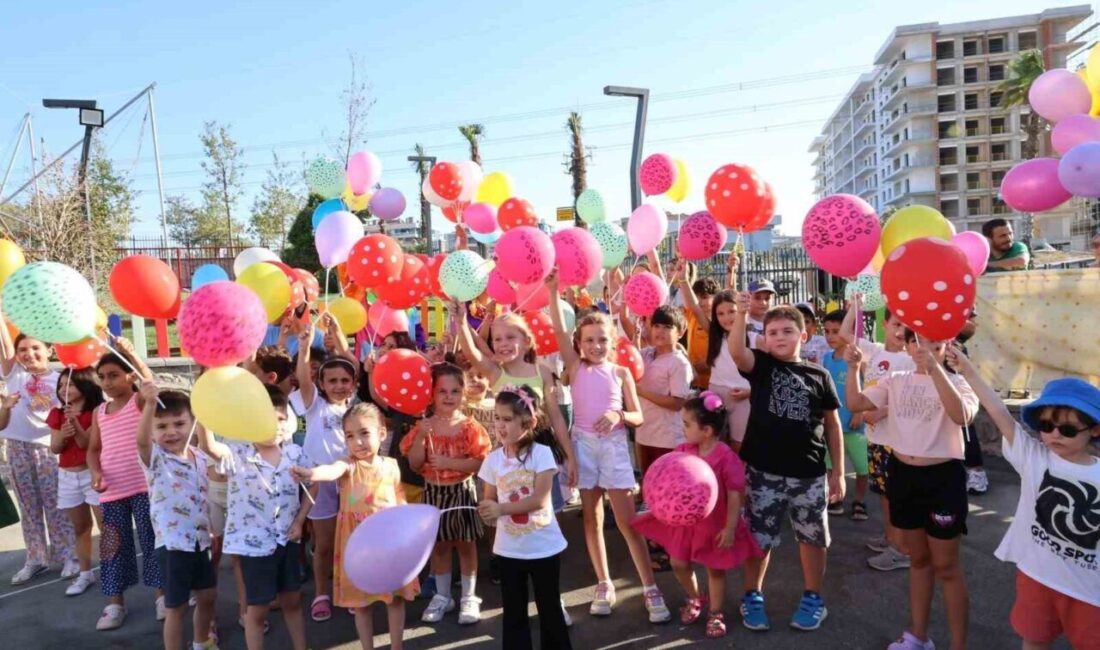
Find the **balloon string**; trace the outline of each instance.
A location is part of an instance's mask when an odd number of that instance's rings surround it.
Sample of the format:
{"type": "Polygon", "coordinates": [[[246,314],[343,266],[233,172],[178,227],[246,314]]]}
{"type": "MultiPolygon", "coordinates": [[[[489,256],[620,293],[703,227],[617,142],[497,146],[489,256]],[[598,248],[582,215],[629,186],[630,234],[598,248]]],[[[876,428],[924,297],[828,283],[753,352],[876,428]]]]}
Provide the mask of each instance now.
{"type": "Polygon", "coordinates": [[[749,290],[747,271],[747,252],[743,243],[744,237],[744,226],[738,228],[738,235],[733,252],[740,257],[740,276],[742,290],[747,291],[749,290]]]}
{"type": "Polygon", "coordinates": [[[307,499],[312,505],[317,505],[312,495],[309,490],[305,485],[300,483],[299,485],[307,499]]]}
{"type": "Polygon", "coordinates": [[[474,506],[457,506],[444,509],[439,511],[441,515],[452,511],[459,510],[467,509],[476,511],[478,508],[474,506]]]}

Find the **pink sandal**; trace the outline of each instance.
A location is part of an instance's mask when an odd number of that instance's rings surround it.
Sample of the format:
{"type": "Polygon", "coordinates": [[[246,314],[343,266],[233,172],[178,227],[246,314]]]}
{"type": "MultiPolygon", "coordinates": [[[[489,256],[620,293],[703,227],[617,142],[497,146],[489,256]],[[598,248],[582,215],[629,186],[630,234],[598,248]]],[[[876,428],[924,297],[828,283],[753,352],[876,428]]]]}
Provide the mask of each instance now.
{"type": "Polygon", "coordinates": [[[724,614],[720,612],[709,612],[705,633],[707,638],[716,639],[725,636],[728,631],[724,622],[724,614]]]}
{"type": "Polygon", "coordinates": [[[685,603],[680,609],[680,620],[683,625],[690,625],[699,620],[706,605],[706,597],[701,597],[693,599],[690,598],[686,599],[685,603]]]}
{"type": "Polygon", "coordinates": [[[311,604],[311,618],[317,622],[321,622],[329,620],[332,616],[331,599],[328,595],[322,595],[316,597],[311,604]]]}

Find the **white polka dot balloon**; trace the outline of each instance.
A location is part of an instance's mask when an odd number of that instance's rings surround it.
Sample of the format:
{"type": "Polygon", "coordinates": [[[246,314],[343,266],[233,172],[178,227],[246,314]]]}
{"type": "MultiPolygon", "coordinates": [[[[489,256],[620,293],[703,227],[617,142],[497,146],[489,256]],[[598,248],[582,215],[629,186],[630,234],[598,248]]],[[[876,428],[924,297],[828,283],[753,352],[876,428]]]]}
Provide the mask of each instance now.
{"type": "Polygon", "coordinates": [[[966,254],[956,246],[939,238],[922,238],[904,242],[890,253],[881,271],[881,288],[888,307],[904,323],[923,337],[933,341],[951,340],[960,332],[972,310],[976,296],[976,282],[966,254]]]}

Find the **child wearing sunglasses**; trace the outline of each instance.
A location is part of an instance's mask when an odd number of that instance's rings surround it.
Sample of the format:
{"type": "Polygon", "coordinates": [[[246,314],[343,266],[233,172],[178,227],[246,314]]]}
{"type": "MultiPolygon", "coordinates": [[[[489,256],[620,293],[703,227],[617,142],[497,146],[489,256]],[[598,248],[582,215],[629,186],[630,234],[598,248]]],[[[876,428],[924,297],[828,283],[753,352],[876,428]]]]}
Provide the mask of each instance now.
{"type": "Polygon", "coordinates": [[[954,348],[949,351],[949,360],[967,380],[1001,433],[1003,454],[1021,476],[1020,496],[1012,523],[995,554],[999,559],[1017,564],[1016,597],[1010,619],[1013,627],[1022,638],[1024,650],[1047,648],[1063,633],[1074,649],[1100,648],[1100,637],[1096,625],[1100,618],[1100,460],[1095,456],[1100,435],[1100,389],[1076,378],[1063,378],[1048,382],[1039,398],[1023,408],[1022,419],[1029,427],[1040,432],[1037,440],[1016,423],[996,392],[983,381],[967,357],[954,348]]]}

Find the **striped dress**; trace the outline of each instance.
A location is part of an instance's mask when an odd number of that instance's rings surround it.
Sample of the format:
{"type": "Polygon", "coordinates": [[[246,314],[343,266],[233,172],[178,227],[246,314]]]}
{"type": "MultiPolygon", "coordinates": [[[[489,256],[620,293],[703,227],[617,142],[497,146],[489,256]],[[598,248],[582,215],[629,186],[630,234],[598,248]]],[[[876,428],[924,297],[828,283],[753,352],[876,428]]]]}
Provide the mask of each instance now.
{"type": "Polygon", "coordinates": [[[123,407],[114,413],[107,413],[108,402],[97,408],[97,416],[101,442],[100,462],[102,470],[102,479],[107,489],[101,494],[101,504],[119,500],[149,491],[139,459],[136,443],[136,437],[142,412],[137,406],[138,398],[136,392],[123,407]]]}

